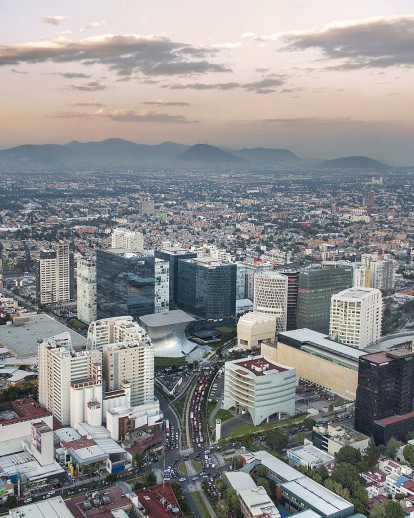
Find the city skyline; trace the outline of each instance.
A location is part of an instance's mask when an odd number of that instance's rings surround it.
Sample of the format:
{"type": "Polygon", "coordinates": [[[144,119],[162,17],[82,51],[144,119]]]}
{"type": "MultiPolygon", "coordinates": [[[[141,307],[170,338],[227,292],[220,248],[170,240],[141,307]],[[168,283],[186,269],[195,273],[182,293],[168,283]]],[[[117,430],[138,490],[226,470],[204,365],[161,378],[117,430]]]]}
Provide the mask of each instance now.
{"type": "Polygon", "coordinates": [[[410,145],[414,132],[409,107],[414,99],[410,87],[413,78],[414,18],[408,1],[381,3],[369,1],[363,3],[316,0],[310,7],[303,2],[276,1],[209,3],[153,1],[112,3],[49,2],[33,5],[26,1],[16,3],[6,0],[1,4],[4,23],[0,45],[0,68],[3,78],[0,94],[1,149],[21,144],[64,143],[73,140],[88,141],[116,137],[149,144],[172,140],[190,145],[206,141],[220,147],[262,146],[289,149],[302,157],[321,158],[355,155],[366,155],[396,165],[414,164],[414,154],[410,145]]]}

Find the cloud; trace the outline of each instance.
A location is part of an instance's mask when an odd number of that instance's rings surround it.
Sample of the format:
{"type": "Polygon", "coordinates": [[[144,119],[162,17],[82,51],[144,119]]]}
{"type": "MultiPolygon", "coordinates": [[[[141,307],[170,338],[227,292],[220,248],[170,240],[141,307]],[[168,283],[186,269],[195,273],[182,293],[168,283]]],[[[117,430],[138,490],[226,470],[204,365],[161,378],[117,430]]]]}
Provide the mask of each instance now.
{"type": "Polygon", "coordinates": [[[72,118],[95,119],[101,118],[121,122],[137,122],[142,123],[146,122],[157,123],[169,123],[182,124],[195,123],[199,121],[187,119],[185,116],[177,115],[172,115],[161,113],[157,113],[147,110],[136,111],[120,109],[109,111],[100,109],[93,113],[75,112],[64,112],[51,115],[55,118],[72,118]]]}
{"type": "Polygon", "coordinates": [[[357,124],[361,124],[362,121],[355,120],[350,117],[323,118],[316,117],[304,117],[300,118],[274,118],[262,119],[256,122],[259,124],[284,125],[336,125],[357,124]]]}
{"type": "Polygon", "coordinates": [[[105,105],[101,102],[97,101],[89,101],[85,102],[71,103],[70,106],[87,107],[102,107],[105,105]]]}
{"type": "Polygon", "coordinates": [[[340,22],[336,21],[321,28],[315,28],[305,31],[282,32],[260,37],[260,39],[280,40],[284,42],[283,51],[298,51],[314,48],[321,50],[326,59],[342,59],[342,63],[328,67],[328,69],[347,70],[366,68],[398,66],[414,66],[414,14],[408,14],[344,21],[340,22]]]}
{"type": "Polygon", "coordinates": [[[102,21],[95,21],[97,22],[92,22],[83,27],[79,29],[79,32],[83,32],[90,29],[97,28],[101,26],[105,26],[106,24],[106,22],[102,21]]]}
{"type": "Polygon", "coordinates": [[[56,16],[46,16],[41,19],[42,22],[48,24],[54,25],[56,26],[60,24],[69,19],[70,18],[68,18],[64,16],[58,16],[60,15],[56,16]]]}
{"type": "Polygon", "coordinates": [[[207,84],[203,83],[177,84],[169,85],[162,87],[176,90],[186,89],[201,90],[227,90],[242,89],[259,94],[267,94],[275,92],[278,87],[282,86],[285,82],[285,76],[281,76],[275,77],[267,77],[255,82],[246,83],[232,82],[207,84]]]}
{"type": "Polygon", "coordinates": [[[96,91],[103,90],[107,87],[102,83],[97,81],[92,81],[90,82],[85,84],[79,85],[68,85],[65,87],[66,89],[82,91],[96,91]]]}
{"type": "Polygon", "coordinates": [[[22,71],[15,69],[11,69],[12,72],[16,74],[28,74],[28,72],[26,71],[22,71]]]}
{"type": "Polygon", "coordinates": [[[210,45],[212,48],[217,49],[231,49],[240,47],[242,44],[242,42],[225,42],[227,43],[215,44],[210,45]]]}
{"type": "Polygon", "coordinates": [[[252,39],[257,38],[257,37],[256,33],[252,32],[245,32],[239,37],[247,39],[252,39]]]}
{"type": "Polygon", "coordinates": [[[56,63],[79,62],[88,65],[99,64],[104,65],[122,75],[130,75],[136,72],[141,72],[146,75],[173,75],[196,74],[211,72],[230,72],[228,68],[223,65],[212,63],[208,58],[220,51],[195,46],[185,43],[176,42],[166,37],[154,35],[147,36],[133,35],[102,35],[78,40],[74,40],[63,38],[39,42],[0,45],[0,65],[16,65],[20,63],[39,63],[52,62],[56,63]]]}
{"type": "Polygon", "coordinates": [[[161,99],[159,100],[155,100],[143,101],[142,104],[149,106],[159,107],[160,106],[190,106],[190,103],[187,102],[171,101],[161,99]]]}
{"type": "Polygon", "coordinates": [[[82,78],[90,78],[91,76],[91,75],[80,73],[67,72],[65,73],[57,73],[57,74],[69,79],[82,78]]]}

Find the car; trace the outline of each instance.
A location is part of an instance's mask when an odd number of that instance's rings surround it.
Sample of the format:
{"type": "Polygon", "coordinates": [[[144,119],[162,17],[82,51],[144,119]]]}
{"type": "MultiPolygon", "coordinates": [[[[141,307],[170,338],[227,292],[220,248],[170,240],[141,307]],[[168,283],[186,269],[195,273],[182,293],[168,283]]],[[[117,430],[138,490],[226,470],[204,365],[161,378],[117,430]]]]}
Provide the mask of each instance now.
{"type": "Polygon", "coordinates": [[[25,498],[23,501],[26,505],[27,504],[32,502],[32,498],[30,497],[25,498]]]}
{"type": "Polygon", "coordinates": [[[186,480],[186,479],[182,477],[183,478],[179,478],[179,482],[185,482],[186,480]]]}

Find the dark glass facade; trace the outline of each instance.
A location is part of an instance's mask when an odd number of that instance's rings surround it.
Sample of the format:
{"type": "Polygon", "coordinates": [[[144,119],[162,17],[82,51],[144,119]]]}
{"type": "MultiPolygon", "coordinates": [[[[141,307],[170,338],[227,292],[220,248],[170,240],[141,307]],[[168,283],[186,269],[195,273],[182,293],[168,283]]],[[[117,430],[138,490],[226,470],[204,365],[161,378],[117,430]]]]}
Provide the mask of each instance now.
{"type": "Polygon", "coordinates": [[[297,311],[297,329],[308,328],[328,335],[329,331],[330,310],[331,296],[337,293],[352,286],[353,274],[352,267],[340,267],[336,268],[326,268],[301,271],[299,277],[297,311]]]}
{"type": "Polygon", "coordinates": [[[180,308],[205,319],[221,319],[230,317],[234,318],[236,309],[236,281],[237,269],[236,264],[224,263],[217,261],[205,261],[198,259],[190,259],[178,261],[178,272],[177,303],[180,308]]]}
{"type": "Polygon", "coordinates": [[[297,329],[297,312],[298,294],[299,276],[299,272],[291,272],[287,271],[285,272],[281,271],[279,273],[288,277],[288,284],[287,307],[287,326],[286,330],[288,331],[297,329]]]}
{"type": "Polygon", "coordinates": [[[413,409],[414,381],[414,356],[410,351],[404,350],[375,353],[363,356],[359,359],[358,382],[355,409],[355,430],[370,436],[374,434],[375,422],[393,416],[400,416],[410,413],[413,409]]]}
{"type": "Polygon", "coordinates": [[[113,250],[98,250],[96,254],[97,282],[97,311],[99,319],[125,315],[130,315],[136,318],[148,314],[154,313],[155,287],[155,257],[141,256],[130,251],[113,250]]]}
{"type": "Polygon", "coordinates": [[[177,292],[178,286],[177,282],[178,274],[178,264],[179,260],[195,258],[198,256],[195,252],[184,252],[165,249],[163,250],[155,250],[155,257],[169,262],[170,267],[169,272],[169,300],[170,304],[177,304],[177,292]]]}

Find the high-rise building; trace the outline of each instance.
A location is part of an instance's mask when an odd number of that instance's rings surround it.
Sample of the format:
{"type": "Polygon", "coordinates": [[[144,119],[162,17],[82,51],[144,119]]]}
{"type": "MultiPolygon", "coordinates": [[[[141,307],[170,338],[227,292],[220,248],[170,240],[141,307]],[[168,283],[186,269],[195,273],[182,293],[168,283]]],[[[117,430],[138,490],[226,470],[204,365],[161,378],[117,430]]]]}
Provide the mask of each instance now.
{"type": "Polygon", "coordinates": [[[131,383],[131,405],[136,406],[146,404],[154,401],[154,350],[150,340],[146,334],[140,342],[124,342],[111,344],[103,346],[103,354],[104,372],[106,387],[107,391],[119,390],[124,381],[131,383]]]}
{"type": "Polygon", "coordinates": [[[288,280],[288,277],[280,274],[274,271],[269,271],[261,273],[257,273],[255,277],[254,294],[254,312],[271,314],[276,316],[276,332],[286,331],[287,321],[288,280]]]}
{"type": "Polygon", "coordinates": [[[299,273],[299,279],[297,317],[297,329],[308,328],[318,332],[328,334],[329,332],[330,309],[331,297],[337,293],[352,286],[353,271],[351,266],[341,266],[343,267],[325,268],[304,270],[299,273]]]}
{"type": "Polygon", "coordinates": [[[287,322],[286,331],[297,329],[297,307],[298,295],[299,275],[299,271],[287,271],[279,271],[280,274],[288,277],[288,283],[287,306],[287,322]]]}
{"type": "Polygon", "coordinates": [[[154,313],[164,313],[169,311],[169,290],[170,284],[169,280],[170,264],[169,262],[156,258],[155,259],[155,290],[154,313]]]}
{"type": "Polygon", "coordinates": [[[122,248],[131,250],[135,252],[143,252],[144,248],[144,237],[141,232],[129,230],[125,228],[115,228],[112,234],[112,248],[118,249],[122,248]]]}
{"type": "Polygon", "coordinates": [[[236,311],[236,264],[223,262],[210,258],[195,258],[193,259],[180,260],[178,264],[178,274],[177,303],[180,308],[205,319],[215,319],[234,318],[236,311]]]}
{"type": "Polygon", "coordinates": [[[36,294],[38,303],[43,304],[62,303],[71,301],[74,297],[74,262],[73,253],[69,251],[69,246],[64,244],[56,244],[53,249],[41,251],[37,266],[36,278],[37,282],[36,294]]]}
{"type": "Polygon", "coordinates": [[[154,213],[154,202],[151,198],[150,200],[144,200],[138,201],[138,211],[140,215],[153,215],[154,213]]]}
{"type": "Polygon", "coordinates": [[[119,330],[131,326],[132,329],[142,329],[137,323],[133,322],[133,318],[130,316],[119,316],[117,317],[102,319],[91,322],[88,329],[87,340],[87,349],[95,349],[102,352],[103,346],[120,341],[134,341],[129,334],[128,336],[119,330]]]}
{"type": "Polygon", "coordinates": [[[97,306],[96,283],[96,262],[94,258],[82,258],[77,261],[77,316],[79,320],[87,324],[97,319],[97,306]]]}
{"type": "Polygon", "coordinates": [[[363,349],[378,341],[381,335],[382,307],[382,296],[380,290],[371,288],[349,288],[338,293],[332,296],[331,301],[330,324],[330,337],[335,340],[347,345],[361,349],[363,349]]]}
{"type": "Polygon", "coordinates": [[[353,287],[360,288],[370,287],[370,270],[364,265],[360,263],[352,263],[353,271],[353,287]]]}
{"type": "Polygon", "coordinates": [[[272,361],[262,356],[256,356],[248,359],[229,361],[225,362],[224,394],[223,408],[228,409],[234,407],[237,415],[248,411],[252,419],[253,423],[256,427],[275,413],[286,413],[294,416],[295,409],[296,370],[272,361]]]}
{"type": "Polygon", "coordinates": [[[177,290],[178,286],[177,282],[178,274],[178,264],[179,260],[186,259],[197,258],[197,252],[189,252],[187,249],[179,247],[164,247],[159,250],[155,250],[155,257],[164,261],[169,261],[169,303],[175,305],[177,302],[177,290]]]}
{"type": "Polygon", "coordinates": [[[369,287],[375,288],[387,291],[393,290],[395,286],[395,263],[392,257],[388,254],[383,255],[381,254],[362,254],[361,259],[362,264],[369,269],[370,273],[369,287]]]}
{"type": "Polygon", "coordinates": [[[107,250],[98,250],[96,254],[97,282],[97,309],[98,319],[111,318],[115,316],[130,315],[135,318],[158,311],[168,310],[168,293],[166,268],[158,263],[156,269],[154,257],[140,254],[126,249],[109,249],[107,250]]]}
{"type": "Polygon", "coordinates": [[[412,351],[402,349],[391,351],[374,353],[361,356],[359,360],[357,393],[355,411],[355,429],[368,436],[373,436],[377,444],[385,444],[388,435],[384,429],[388,427],[392,427],[392,434],[398,439],[403,440],[408,430],[404,428],[404,422],[408,422],[412,427],[414,386],[414,357],[412,351]]]}
{"type": "Polygon", "coordinates": [[[263,273],[267,271],[271,271],[274,269],[274,265],[269,262],[262,262],[255,259],[249,259],[241,263],[244,267],[244,273],[245,277],[244,284],[245,289],[244,293],[244,297],[239,297],[249,299],[253,301],[254,297],[254,285],[256,273],[263,273]]]}
{"type": "Polygon", "coordinates": [[[39,403],[45,408],[52,412],[57,421],[63,426],[72,426],[75,418],[76,423],[85,421],[92,425],[101,424],[102,408],[102,354],[98,351],[87,351],[73,352],[69,332],[61,334],[38,343],[39,403]],[[78,407],[82,400],[82,406],[78,407]]]}

